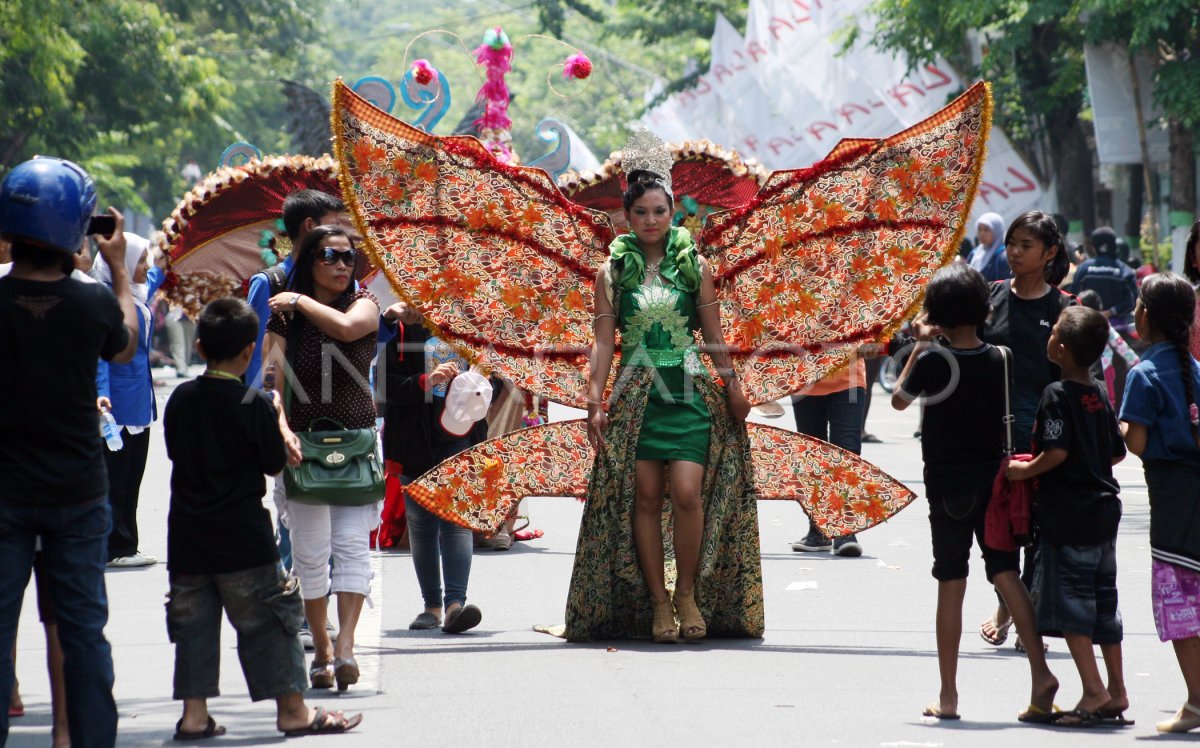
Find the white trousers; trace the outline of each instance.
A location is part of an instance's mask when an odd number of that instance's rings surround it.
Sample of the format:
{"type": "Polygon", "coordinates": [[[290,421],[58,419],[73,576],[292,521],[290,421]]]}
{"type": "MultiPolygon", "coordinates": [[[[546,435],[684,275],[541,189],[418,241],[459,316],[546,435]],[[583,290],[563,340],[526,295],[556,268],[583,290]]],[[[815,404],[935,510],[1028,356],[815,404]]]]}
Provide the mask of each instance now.
{"type": "Polygon", "coordinates": [[[369,557],[369,534],[380,523],[380,509],[378,501],[362,506],[347,507],[304,504],[287,500],[287,521],[292,543],[293,572],[299,579],[302,597],[306,600],[318,599],[332,592],[345,592],[369,595],[372,574],[369,557]],[[331,586],[329,562],[332,556],[333,562],[331,586]]]}

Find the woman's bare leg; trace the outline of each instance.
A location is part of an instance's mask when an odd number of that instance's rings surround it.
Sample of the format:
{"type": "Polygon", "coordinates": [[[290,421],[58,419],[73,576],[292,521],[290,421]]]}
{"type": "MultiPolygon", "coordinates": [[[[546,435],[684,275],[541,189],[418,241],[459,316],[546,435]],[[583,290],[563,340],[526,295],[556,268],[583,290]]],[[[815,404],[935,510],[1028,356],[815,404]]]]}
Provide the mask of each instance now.
{"type": "Polygon", "coordinates": [[[661,461],[637,460],[636,465],[636,493],[633,522],[633,532],[640,568],[652,599],[660,602],[668,597],[664,577],[664,556],[662,530],[662,512],[664,500],[664,466],[661,461]]]}
{"type": "Polygon", "coordinates": [[[676,589],[686,591],[694,590],[696,574],[703,538],[704,522],[702,492],[704,466],[689,461],[672,461],[669,466],[674,526],[673,537],[677,568],[677,582],[676,589]]]}

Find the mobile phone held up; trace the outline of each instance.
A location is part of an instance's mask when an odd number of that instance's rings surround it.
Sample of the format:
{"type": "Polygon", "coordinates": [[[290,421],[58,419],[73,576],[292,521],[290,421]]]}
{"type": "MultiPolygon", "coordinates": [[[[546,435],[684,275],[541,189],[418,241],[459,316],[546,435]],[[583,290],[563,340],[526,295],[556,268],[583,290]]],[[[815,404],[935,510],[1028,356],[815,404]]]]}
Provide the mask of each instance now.
{"type": "Polygon", "coordinates": [[[106,237],[111,237],[116,228],[116,220],[114,216],[110,215],[94,215],[90,218],[87,233],[89,235],[100,235],[106,237]]]}

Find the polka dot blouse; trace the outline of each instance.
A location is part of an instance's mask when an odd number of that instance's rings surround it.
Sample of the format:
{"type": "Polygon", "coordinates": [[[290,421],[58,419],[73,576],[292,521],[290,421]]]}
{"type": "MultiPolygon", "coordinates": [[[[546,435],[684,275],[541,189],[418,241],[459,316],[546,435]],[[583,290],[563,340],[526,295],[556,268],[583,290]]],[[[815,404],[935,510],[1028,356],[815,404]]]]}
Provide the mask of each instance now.
{"type": "MultiPolygon", "coordinates": [[[[267,330],[287,340],[286,358],[294,373],[288,380],[290,408],[288,422],[293,431],[307,431],[314,420],[320,418],[331,419],[347,429],[370,428],[376,424],[376,408],[369,384],[369,369],[376,354],[377,334],[375,330],[352,342],[338,342],[324,333],[300,312],[289,315],[277,312],[269,319],[267,330]],[[297,326],[295,333],[290,333],[292,324],[297,326]]],[[[357,299],[365,298],[377,304],[377,300],[367,289],[348,291],[328,306],[344,313],[357,299]]],[[[333,430],[335,426],[327,423],[314,425],[316,430],[333,430]]]]}

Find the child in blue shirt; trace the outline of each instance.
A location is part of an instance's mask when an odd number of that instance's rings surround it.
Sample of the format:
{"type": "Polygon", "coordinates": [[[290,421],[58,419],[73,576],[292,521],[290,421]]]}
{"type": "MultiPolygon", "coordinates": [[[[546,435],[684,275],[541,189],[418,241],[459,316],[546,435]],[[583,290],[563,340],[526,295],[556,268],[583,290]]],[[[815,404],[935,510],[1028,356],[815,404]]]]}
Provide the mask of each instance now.
{"type": "Polygon", "coordinates": [[[1171,641],[1188,689],[1188,700],[1173,718],[1157,724],[1159,732],[1185,732],[1200,727],[1200,519],[1195,508],[1200,505],[1200,408],[1196,405],[1200,386],[1200,367],[1188,352],[1188,341],[1195,314],[1195,293],[1187,280],[1173,273],[1159,273],[1144,279],[1134,314],[1138,335],[1151,346],[1128,376],[1120,417],[1127,448],[1142,459],[1150,501],[1150,541],[1152,557],[1152,596],[1156,625],[1161,641],[1171,641]]]}

